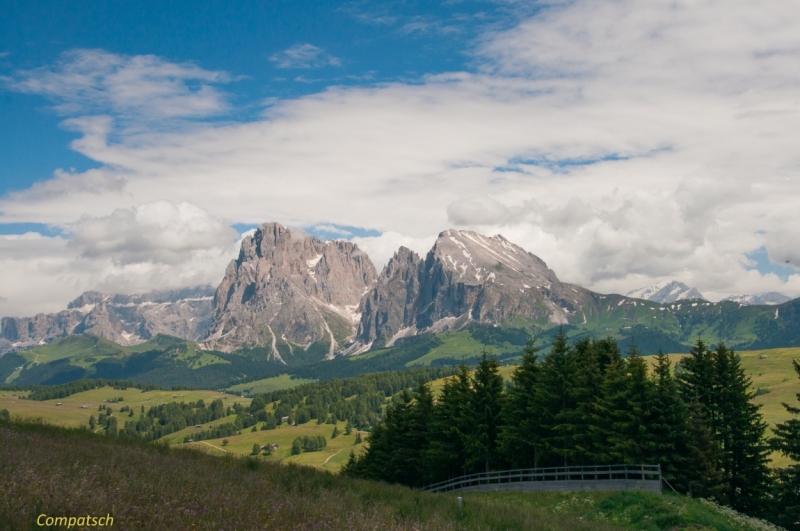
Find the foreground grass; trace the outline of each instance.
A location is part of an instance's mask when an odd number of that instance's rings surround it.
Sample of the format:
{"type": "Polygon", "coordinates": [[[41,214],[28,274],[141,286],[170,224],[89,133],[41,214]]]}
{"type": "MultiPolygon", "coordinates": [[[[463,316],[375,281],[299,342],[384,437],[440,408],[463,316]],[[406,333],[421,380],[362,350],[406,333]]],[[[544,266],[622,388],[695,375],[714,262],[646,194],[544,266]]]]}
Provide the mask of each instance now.
{"type": "Polygon", "coordinates": [[[464,494],[464,508],[458,511],[454,494],[427,494],[397,486],[355,480],[301,466],[276,464],[254,459],[212,456],[201,452],[94,436],[84,430],[64,429],[44,424],[0,423],[0,530],[34,530],[38,514],[56,516],[113,515],[115,529],[128,530],[194,529],[199,530],[470,530],[534,530],[713,529],[739,531],[754,528],[737,525],[714,509],[693,499],[637,493],[526,494],[520,493],[464,494]],[[641,515],[650,516],[646,526],[641,515]]]}
{"type": "Polygon", "coordinates": [[[43,425],[13,423],[0,426],[0,530],[33,530],[38,514],[58,516],[113,515],[115,529],[128,530],[196,529],[219,530],[289,529],[298,530],[499,530],[622,529],[615,525],[582,522],[570,516],[556,514],[546,510],[515,507],[489,500],[470,504],[459,512],[453,495],[431,495],[396,486],[353,480],[301,466],[276,464],[233,457],[216,457],[199,452],[97,437],[80,430],[70,430],[43,425]]]}
{"type": "Polygon", "coordinates": [[[637,491],[617,492],[543,492],[534,494],[513,492],[489,493],[472,493],[464,503],[490,500],[494,503],[501,503],[531,510],[547,510],[556,514],[568,514],[582,521],[598,525],[611,523],[629,530],[644,531],[676,530],[689,529],[695,530],[736,531],[751,530],[776,531],[780,529],[766,522],[750,518],[717,506],[712,503],[667,493],[659,496],[637,491]]]}

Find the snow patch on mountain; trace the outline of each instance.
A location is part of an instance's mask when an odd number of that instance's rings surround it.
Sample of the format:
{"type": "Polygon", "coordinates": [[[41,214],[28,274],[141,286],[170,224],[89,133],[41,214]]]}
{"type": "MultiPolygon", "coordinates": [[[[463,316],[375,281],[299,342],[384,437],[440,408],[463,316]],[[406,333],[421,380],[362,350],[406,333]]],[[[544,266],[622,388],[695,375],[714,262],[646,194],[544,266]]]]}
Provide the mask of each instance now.
{"type": "Polygon", "coordinates": [[[785,295],[778,292],[770,292],[756,295],[750,294],[739,294],[724,298],[723,301],[729,301],[736,302],[743,305],[779,305],[792,300],[791,297],[785,295]]]}
{"type": "Polygon", "coordinates": [[[666,304],[681,300],[700,299],[706,299],[696,288],[692,288],[678,281],[664,281],[654,285],[641,288],[629,292],[626,296],[666,304]]]}

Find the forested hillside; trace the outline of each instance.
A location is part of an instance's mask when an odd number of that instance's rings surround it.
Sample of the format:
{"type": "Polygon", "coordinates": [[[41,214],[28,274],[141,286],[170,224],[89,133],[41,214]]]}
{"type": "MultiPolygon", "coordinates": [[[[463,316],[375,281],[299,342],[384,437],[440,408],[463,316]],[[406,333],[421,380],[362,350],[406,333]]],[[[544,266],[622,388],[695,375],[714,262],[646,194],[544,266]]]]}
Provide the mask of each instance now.
{"type": "Polygon", "coordinates": [[[352,455],[343,472],[354,477],[377,479],[418,487],[469,473],[515,468],[607,464],[659,464],[668,483],[679,492],[716,500],[748,514],[767,517],[789,528],[798,529],[797,490],[800,437],[796,420],[782,425],[776,439],[769,439],[759,407],[751,403],[755,394],[736,354],[720,343],[712,350],[699,339],[688,356],[679,362],[672,375],[669,358],[661,353],[651,374],[635,346],[630,346],[624,358],[614,339],[597,340],[583,339],[570,345],[564,332],[557,335],[549,352],[540,359],[532,342],[528,347],[507,391],[495,360],[484,355],[474,375],[465,367],[448,381],[435,401],[428,385],[421,385],[415,394],[403,393],[369,435],[369,448],[363,455],[352,455]],[[793,458],[795,465],[774,475],[767,467],[770,446],[793,458]]]}

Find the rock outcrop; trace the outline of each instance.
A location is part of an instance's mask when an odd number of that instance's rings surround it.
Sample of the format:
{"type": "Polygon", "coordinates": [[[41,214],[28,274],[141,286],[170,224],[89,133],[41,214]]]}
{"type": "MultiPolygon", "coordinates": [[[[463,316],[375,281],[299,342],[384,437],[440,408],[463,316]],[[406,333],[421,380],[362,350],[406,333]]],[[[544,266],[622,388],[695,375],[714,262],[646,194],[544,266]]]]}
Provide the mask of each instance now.
{"type": "Polygon", "coordinates": [[[238,258],[230,263],[214,297],[213,321],[204,345],[208,348],[231,350],[245,346],[268,346],[274,359],[281,360],[288,355],[307,359],[315,356],[305,356],[314,345],[317,352],[324,347],[324,357],[330,358],[353,338],[360,317],[357,312],[361,298],[376,281],[377,273],[368,256],[353,243],[342,241],[323,241],[300,232],[294,232],[276,223],[266,223],[257,229],[255,234],[244,239],[238,258]]]}
{"type": "Polygon", "coordinates": [[[540,324],[566,323],[575,318],[579,309],[595,305],[592,293],[582,287],[560,282],[553,271],[539,258],[500,236],[487,237],[470,231],[447,230],[442,232],[424,260],[408,249],[401,248],[383,270],[375,286],[366,295],[359,308],[362,315],[353,352],[394,344],[397,339],[420,333],[458,329],[471,322],[505,325],[515,318],[529,319],[540,324]]]}
{"type": "Polygon", "coordinates": [[[139,344],[159,334],[165,334],[186,339],[197,340],[205,336],[211,321],[213,288],[206,286],[176,290],[156,291],[140,295],[106,294],[94,291],[85,292],[68,304],[67,310],[52,314],[39,314],[33,317],[3,317],[1,336],[10,343],[10,349],[26,348],[44,343],[72,334],[88,334],[108,339],[123,345],[139,344]]]}

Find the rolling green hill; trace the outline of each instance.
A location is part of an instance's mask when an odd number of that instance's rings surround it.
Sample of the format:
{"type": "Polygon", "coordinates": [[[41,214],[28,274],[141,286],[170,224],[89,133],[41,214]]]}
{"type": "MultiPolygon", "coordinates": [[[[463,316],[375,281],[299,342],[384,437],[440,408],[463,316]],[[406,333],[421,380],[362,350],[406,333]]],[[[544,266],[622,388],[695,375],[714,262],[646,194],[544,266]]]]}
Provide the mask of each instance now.
{"type": "Polygon", "coordinates": [[[270,463],[266,458],[215,457],[199,451],[167,448],[135,441],[94,436],[85,430],[70,430],[37,424],[0,424],[0,493],[0,529],[32,529],[39,514],[73,516],[112,515],[116,527],[150,530],[163,529],[311,529],[469,531],[531,530],[670,531],[713,529],[721,531],[747,531],[771,528],[695,499],[666,494],[662,496],[638,492],[536,493],[464,493],[463,510],[458,508],[454,494],[431,494],[376,482],[356,480],[307,467],[270,463]]]}

